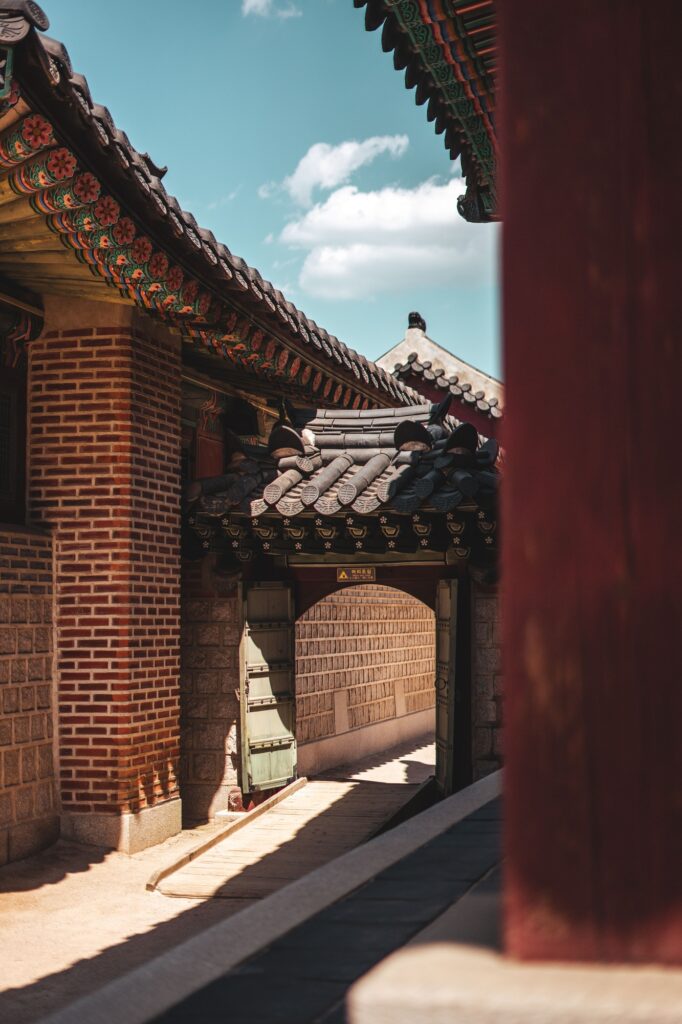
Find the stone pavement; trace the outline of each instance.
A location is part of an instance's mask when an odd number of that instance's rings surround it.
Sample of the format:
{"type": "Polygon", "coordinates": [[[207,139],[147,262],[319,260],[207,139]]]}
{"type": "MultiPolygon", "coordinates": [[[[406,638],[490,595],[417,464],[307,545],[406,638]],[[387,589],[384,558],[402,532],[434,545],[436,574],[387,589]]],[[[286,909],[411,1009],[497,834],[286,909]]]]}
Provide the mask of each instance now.
{"type": "MultiPolygon", "coordinates": [[[[28,1024],[189,939],[205,929],[244,908],[248,900],[168,898],[157,892],[147,892],[144,885],[156,869],[192,847],[220,826],[207,826],[184,832],[162,844],[132,856],[61,841],[42,854],[0,868],[0,1021],[28,1024]]],[[[392,777],[386,781],[396,781],[416,772],[428,774],[434,769],[422,742],[400,750],[391,758],[380,757],[364,766],[363,771],[381,770],[392,777]]]]}
{"type": "Polygon", "coordinates": [[[416,794],[421,784],[434,773],[435,744],[421,740],[403,745],[385,753],[366,758],[354,765],[342,766],[310,781],[244,829],[228,836],[158,883],[157,889],[166,896],[252,900],[262,898],[372,837],[416,794]]]}
{"type": "Polygon", "coordinates": [[[241,908],[226,901],[169,900],[159,894],[146,892],[145,883],[154,869],[211,833],[209,828],[182,833],[164,843],[133,856],[63,841],[35,856],[0,868],[0,1023],[27,1024],[163,952],[241,908]]]}
{"type": "Polygon", "coordinates": [[[229,1017],[230,1024],[345,1024],[345,996],[353,983],[390,954],[408,942],[488,875],[493,876],[500,861],[501,802],[496,798],[347,896],[297,927],[266,948],[155,1019],[155,1024],[222,1024],[229,1017]]]}
{"type": "Polygon", "coordinates": [[[252,900],[262,898],[372,837],[417,792],[417,785],[348,780],[312,780],[247,826],[225,838],[159,882],[156,888],[167,896],[252,900]]]}
{"type": "Polygon", "coordinates": [[[322,779],[347,779],[380,783],[423,784],[435,771],[435,741],[431,737],[414,740],[382,753],[375,754],[348,765],[341,765],[316,777],[322,779]]]}

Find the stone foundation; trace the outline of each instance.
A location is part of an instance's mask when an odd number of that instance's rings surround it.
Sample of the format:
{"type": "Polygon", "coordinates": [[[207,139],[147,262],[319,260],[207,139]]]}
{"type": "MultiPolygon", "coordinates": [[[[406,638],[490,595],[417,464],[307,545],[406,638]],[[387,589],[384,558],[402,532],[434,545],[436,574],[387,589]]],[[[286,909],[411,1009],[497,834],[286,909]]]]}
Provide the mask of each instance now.
{"type": "Polygon", "coordinates": [[[136,812],[119,815],[107,814],[63,814],[61,820],[61,837],[72,841],[114,849],[129,854],[133,854],[164,841],[179,832],[182,827],[181,800],[176,798],[136,812]]]}

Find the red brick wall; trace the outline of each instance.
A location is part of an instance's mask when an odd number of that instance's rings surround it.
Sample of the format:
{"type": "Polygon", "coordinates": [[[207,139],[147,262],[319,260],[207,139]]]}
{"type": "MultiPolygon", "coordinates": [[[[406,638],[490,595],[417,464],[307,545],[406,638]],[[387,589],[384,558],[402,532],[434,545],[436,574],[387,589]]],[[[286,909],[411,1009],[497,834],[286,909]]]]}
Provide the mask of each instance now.
{"type": "Polygon", "coordinates": [[[51,536],[3,525],[0,529],[0,864],[29,855],[55,840],[59,833],[58,805],[55,790],[53,761],[52,650],[52,631],[53,561],[51,536]]]}
{"type": "Polygon", "coordinates": [[[188,823],[208,820],[218,811],[228,809],[230,793],[239,784],[238,769],[237,725],[240,707],[235,693],[239,691],[239,644],[241,631],[238,587],[232,582],[222,581],[211,573],[209,558],[199,562],[183,562],[182,589],[181,710],[181,790],[184,820],[188,823]]]}
{"type": "Polygon", "coordinates": [[[77,303],[73,313],[65,305],[46,308],[46,333],[30,346],[29,399],[29,505],[32,519],[54,526],[56,551],[61,794],[64,811],[135,811],[177,795],[176,769],[179,753],[179,574],[180,344],[154,331],[152,323],[103,304],[77,303]],[[88,327],[68,326],[71,317],[88,327]]]}
{"type": "Polygon", "coordinates": [[[502,685],[501,662],[500,611],[499,595],[496,588],[472,584],[472,653],[473,771],[475,780],[500,768],[502,763],[502,685]]]}
{"type": "Polygon", "coordinates": [[[342,589],[315,604],[300,617],[296,625],[297,740],[300,744],[333,736],[340,730],[334,711],[334,692],[344,691],[347,728],[357,729],[404,714],[433,707],[435,703],[435,644],[433,611],[413,597],[392,587],[368,584],[342,589]]]}

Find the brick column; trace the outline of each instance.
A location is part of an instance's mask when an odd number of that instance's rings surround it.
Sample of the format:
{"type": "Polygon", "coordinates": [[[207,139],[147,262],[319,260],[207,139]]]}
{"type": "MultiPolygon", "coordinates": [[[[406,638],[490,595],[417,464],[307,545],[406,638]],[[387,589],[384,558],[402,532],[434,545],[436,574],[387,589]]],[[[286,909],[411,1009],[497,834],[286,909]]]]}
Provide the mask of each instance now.
{"type": "Polygon", "coordinates": [[[57,645],[60,777],[64,834],[133,852],[173,834],[181,825],[176,771],[179,754],[179,588],[180,342],[126,306],[47,299],[44,335],[31,345],[29,383],[29,502],[32,519],[54,527],[57,595],[57,645]]]}

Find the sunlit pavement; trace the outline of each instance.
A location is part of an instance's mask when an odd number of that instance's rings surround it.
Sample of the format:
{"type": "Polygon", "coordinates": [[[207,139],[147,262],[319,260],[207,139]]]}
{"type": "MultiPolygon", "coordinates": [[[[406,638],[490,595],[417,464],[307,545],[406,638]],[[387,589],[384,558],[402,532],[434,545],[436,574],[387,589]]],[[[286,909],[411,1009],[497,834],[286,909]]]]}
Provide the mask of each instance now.
{"type": "Polygon", "coordinates": [[[382,753],[372,755],[350,765],[342,765],[320,775],[319,778],[339,779],[346,778],[359,781],[370,781],[382,783],[397,783],[422,784],[435,772],[435,743],[431,737],[421,737],[382,753]]]}
{"type": "Polygon", "coordinates": [[[306,785],[250,823],[248,828],[229,835],[156,883],[159,891],[168,896],[253,900],[261,898],[365,841],[393,820],[435,771],[435,744],[429,734],[349,764],[339,766],[309,780],[306,785]]]}
{"type": "MultiPolygon", "coordinates": [[[[432,949],[465,942],[490,950],[499,949],[499,884],[501,801],[495,797],[375,875],[366,882],[273,940],[264,942],[260,950],[161,1012],[137,1017],[138,1023],[154,1020],[155,1024],[221,1024],[228,1019],[233,1024],[348,1024],[345,1004],[353,985],[394,953],[413,941],[429,956],[432,949]]],[[[390,1017],[390,1021],[424,1021],[417,1003],[405,1014],[390,1017]]],[[[350,1019],[374,1024],[385,1017],[371,1010],[350,1019]]],[[[460,1019],[436,1012],[435,1021],[460,1019]]],[[[67,1024],[81,1024],[74,1009],[67,1024]]],[[[438,813],[445,804],[431,809],[438,813]]]]}
{"type": "MultiPolygon", "coordinates": [[[[168,898],[157,892],[145,892],[145,884],[154,870],[193,846],[217,826],[207,826],[181,833],[162,844],[132,856],[60,841],[48,851],[0,870],[0,1019],[18,1024],[33,1021],[175,945],[246,906],[244,899],[168,898]]],[[[355,778],[377,782],[420,782],[433,772],[432,746],[419,740],[323,776],[327,778],[355,778]]]]}

